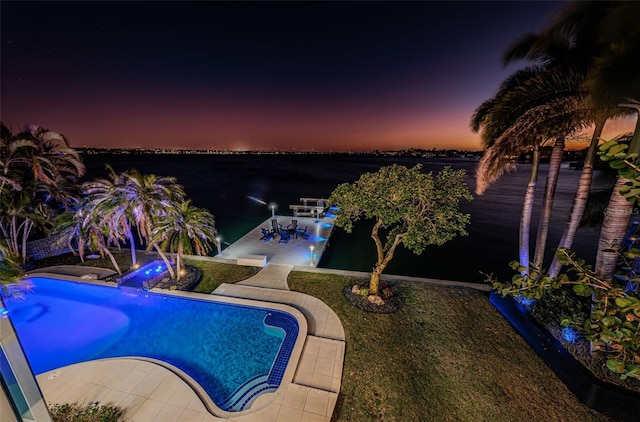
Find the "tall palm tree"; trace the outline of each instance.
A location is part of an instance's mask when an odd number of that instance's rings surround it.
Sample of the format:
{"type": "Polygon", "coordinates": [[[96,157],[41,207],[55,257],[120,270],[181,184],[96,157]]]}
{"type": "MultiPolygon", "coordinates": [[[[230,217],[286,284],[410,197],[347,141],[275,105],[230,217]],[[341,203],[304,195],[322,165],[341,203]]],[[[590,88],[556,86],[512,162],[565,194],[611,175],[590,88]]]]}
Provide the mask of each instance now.
{"type": "MultiPolygon", "coordinates": [[[[472,128],[475,132],[482,128],[481,138],[487,149],[476,170],[477,193],[482,194],[486,188],[514,165],[513,158],[526,151],[533,151],[533,164],[521,215],[519,256],[521,265],[528,273],[529,265],[529,240],[530,224],[536,187],[539,155],[539,147],[551,140],[555,140],[555,162],[558,169],[565,137],[582,126],[585,119],[585,110],[578,104],[580,75],[572,72],[566,73],[549,71],[541,67],[530,67],[517,72],[504,82],[496,96],[482,104],[476,111],[472,119],[472,128]]],[[[554,192],[549,186],[555,186],[554,173],[550,170],[551,180],[547,184],[546,194],[547,202],[554,192]]],[[[538,244],[546,242],[546,231],[544,227],[539,231],[538,244]]],[[[539,251],[536,255],[536,264],[540,266],[543,255],[539,251]]]]}
{"type": "Polygon", "coordinates": [[[154,220],[166,214],[165,210],[173,207],[177,203],[184,202],[185,195],[183,187],[177,183],[176,178],[172,177],[164,177],[151,174],[144,175],[135,170],[132,170],[124,175],[125,179],[123,197],[130,202],[132,208],[131,212],[135,220],[138,232],[141,238],[149,242],[152,237],[153,226],[152,224],[154,220]]]}
{"type": "MultiPolygon", "coordinates": [[[[582,74],[586,80],[593,67],[594,58],[609,50],[609,46],[597,32],[599,19],[608,13],[614,2],[575,2],[564,9],[552,23],[540,33],[532,33],[526,34],[509,48],[504,58],[506,64],[515,60],[525,59],[536,62],[548,68],[573,70],[582,74]]],[[[620,114],[622,110],[601,103],[597,105],[591,104],[595,128],[580,178],[571,210],[558,247],[570,248],[584,213],[591,185],[597,145],[607,119],[620,114]]],[[[559,272],[560,266],[555,256],[549,271],[553,277],[559,272]]],[[[634,20],[630,19],[628,24],[635,28],[634,20]]],[[[619,28],[627,25],[615,27],[615,33],[620,34],[619,28]]],[[[585,95],[588,90],[588,84],[585,84],[585,95]]]]}
{"type": "MultiPolygon", "coordinates": [[[[555,32],[572,40],[575,44],[584,43],[591,46],[590,54],[585,60],[589,69],[584,84],[588,94],[587,98],[594,108],[602,110],[617,108],[619,112],[631,110],[636,116],[640,110],[640,27],[640,3],[636,2],[613,1],[611,2],[576,2],[568,5],[552,27],[555,32]]],[[[619,189],[627,180],[619,178],[613,191],[603,223],[599,240],[596,261],[596,275],[603,280],[611,280],[617,264],[617,250],[614,246],[622,240],[626,232],[632,212],[632,203],[624,199],[619,193],[619,189]]],[[[640,153],[640,123],[637,119],[635,131],[628,152],[640,153]]]]}
{"type": "Polygon", "coordinates": [[[126,173],[120,174],[116,173],[112,167],[107,165],[107,169],[109,173],[108,179],[99,178],[89,182],[84,183],[83,187],[89,198],[89,202],[85,206],[90,208],[92,213],[100,217],[100,224],[109,228],[109,233],[112,238],[118,245],[125,239],[129,241],[132,264],[135,268],[137,264],[137,258],[132,227],[132,222],[135,223],[132,211],[133,207],[135,206],[127,195],[126,178],[126,173]]]}
{"type": "Polygon", "coordinates": [[[207,255],[212,249],[211,245],[217,234],[213,215],[206,210],[192,206],[188,199],[167,210],[167,214],[159,217],[154,223],[154,228],[152,234],[152,242],[169,248],[170,252],[176,253],[176,271],[179,278],[182,274],[182,262],[184,254],[207,255]]]}

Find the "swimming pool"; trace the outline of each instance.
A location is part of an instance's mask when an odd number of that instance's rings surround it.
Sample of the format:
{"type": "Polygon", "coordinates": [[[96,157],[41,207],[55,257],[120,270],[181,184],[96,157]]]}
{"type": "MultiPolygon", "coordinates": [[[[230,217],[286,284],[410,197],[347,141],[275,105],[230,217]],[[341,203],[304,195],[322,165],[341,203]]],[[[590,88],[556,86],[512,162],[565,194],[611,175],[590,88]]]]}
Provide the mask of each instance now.
{"type": "Polygon", "coordinates": [[[161,294],[44,277],[29,277],[35,288],[22,299],[7,299],[6,305],[33,371],[37,374],[75,363],[101,358],[139,356],[164,361],[180,369],[196,381],[205,390],[217,407],[226,411],[242,411],[260,394],[278,389],[300,332],[298,321],[295,316],[282,310],[161,294]]]}

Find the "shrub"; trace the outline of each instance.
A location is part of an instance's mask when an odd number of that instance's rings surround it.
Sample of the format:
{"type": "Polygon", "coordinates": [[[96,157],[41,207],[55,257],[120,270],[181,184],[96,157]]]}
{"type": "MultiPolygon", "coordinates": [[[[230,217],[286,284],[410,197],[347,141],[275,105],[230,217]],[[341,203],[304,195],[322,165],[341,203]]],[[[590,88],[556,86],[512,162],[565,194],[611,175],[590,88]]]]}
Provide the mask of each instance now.
{"type": "Polygon", "coordinates": [[[121,421],[123,411],[115,406],[105,406],[101,405],[97,402],[93,402],[86,405],[81,405],[77,403],[70,404],[66,403],[62,404],[55,404],[49,409],[54,422],[116,422],[121,421]]]}

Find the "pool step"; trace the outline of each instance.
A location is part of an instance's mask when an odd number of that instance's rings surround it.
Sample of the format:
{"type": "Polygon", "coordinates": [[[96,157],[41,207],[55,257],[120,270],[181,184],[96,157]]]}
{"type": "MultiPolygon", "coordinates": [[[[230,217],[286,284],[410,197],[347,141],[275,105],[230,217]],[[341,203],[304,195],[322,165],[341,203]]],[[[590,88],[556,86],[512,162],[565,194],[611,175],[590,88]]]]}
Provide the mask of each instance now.
{"type": "Polygon", "coordinates": [[[220,408],[226,411],[242,411],[249,407],[254,400],[262,393],[274,391],[279,387],[268,382],[268,375],[260,375],[248,381],[241,386],[226,400],[218,404],[220,408]]]}

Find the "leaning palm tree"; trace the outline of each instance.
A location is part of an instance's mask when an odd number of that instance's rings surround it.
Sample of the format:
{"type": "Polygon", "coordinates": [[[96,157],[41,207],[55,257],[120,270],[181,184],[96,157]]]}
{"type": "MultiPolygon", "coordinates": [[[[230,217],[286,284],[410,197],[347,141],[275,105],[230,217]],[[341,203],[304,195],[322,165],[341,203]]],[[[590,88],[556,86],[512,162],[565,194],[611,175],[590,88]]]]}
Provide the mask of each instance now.
{"type": "Polygon", "coordinates": [[[61,241],[66,242],[72,252],[78,254],[82,262],[84,262],[84,258],[88,252],[97,252],[103,257],[107,255],[116,271],[121,276],[122,272],[115,258],[109,249],[108,245],[113,239],[113,235],[106,226],[102,224],[100,212],[86,201],[79,209],[62,214],[58,218],[55,226],[53,232],[60,235],[61,241]]]}
{"type": "MultiPolygon", "coordinates": [[[[565,69],[577,72],[586,78],[593,66],[593,59],[602,51],[607,51],[608,47],[595,29],[601,16],[607,13],[613,3],[601,2],[575,2],[563,10],[549,26],[539,33],[528,33],[511,45],[504,56],[505,63],[524,59],[552,69],[565,69]]],[[[569,216],[559,244],[557,248],[570,248],[585,211],[591,185],[597,145],[607,119],[621,114],[622,110],[616,107],[603,107],[602,103],[596,107],[591,105],[594,130],[569,216]]],[[[553,276],[557,275],[561,267],[555,255],[548,273],[553,276]]],[[[543,253],[545,249],[538,249],[538,253],[543,253]]],[[[538,243],[539,248],[545,246],[538,243]]],[[[585,99],[587,93],[585,88],[585,99]]]]}
{"type": "Polygon", "coordinates": [[[132,261],[132,265],[135,267],[137,263],[137,259],[133,233],[132,228],[132,222],[135,222],[132,211],[134,204],[131,199],[127,194],[128,190],[125,184],[126,177],[124,173],[120,174],[116,173],[112,167],[107,165],[107,169],[109,173],[108,179],[100,178],[83,184],[83,188],[88,196],[89,201],[85,206],[90,208],[92,213],[99,216],[101,225],[108,227],[109,232],[117,245],[126,240],[129,242],[132,261]]]}
{"type": "MultiPolygon", "coordinates": [[[[504,173],[515,166],[513,159],[524,151],[533,151],[533,163],[521,216],[519,252],[521,266],[528,272],[529,264],[529,232],[537,179],[539,148],[551,140],[555,140],[554,163],[547,184],[546,195],[547,203],[552,195],[556,180],[565,137],[581,126],[584,119],[585,110],[579,106],[580,93],[578,89],[580,78],[578,73],[565,73],[549,71],[541,67],[530,67],[517,72],[504,82],[496,96],[482,104],[476,111],[472,119],[472,128],[475,132],[482,128],[481,137],[487,149],[476,170],[476,192],[482,194],[486,188],[504,173]]],[[[540,226],[537,244],[546,243],[547,226],[540,226]]],[[[540,265],[544,255],[537,250],[535,262],[540,265]]]]}
{"type": "Polygon", "coordinates": [[[145,240],[148,245],[152,236],[153,227],[152,222],[156,219],[166,214],[165,209],[170,209],[177,203],[184,201],[185,195],[183,187],[176,182],[176,178],[172,177],[164,177],[151,174],[144,175],[135,170],[133,170],[124,174],[123,199],[127,201],[131,204],[131,213],[136,224],[137,230],[142,240],[145,240]]]}
{"type": "Polygon", "coordinates": [[[170,252],[176,253],[176,270],[178,278],[182,275],[182,263],[184,254],[207,255],[212,249],[211,245],[217,234],[213,215],[208,211],[191,205],[191,201],[187,200],[177,204],[168,210],[167,214],[160,217],[154,223],[154,228],[152,234],[152,243],[162,245],[164,250],[168,248],[170,252]]]}
{"type": "MultiPolygon", "coordinates": [[[[618,107],[622,110],[630,110],[637,116],[640,111],[640,27],[640,2],[619,2],[598,2],[600,6],[585,2],[575,3],[566,8],[557,25],[559,31],[563,31],[578,41],[583,37],[591,37],[597,41],[591,58],[589,72],[585,81],[588,98],[594,108],[607,109],[618,107]]],[[[617,248],[612,247],[623,239],[628,227],[633,205],[619,194],[620,187],[626,183],[626,179],[619,177],[614,188],[602,226],[596,260],[596,275],[603,280],[611,280],[617,264],[617,248]]],[[[640,153],[640,120],[636,120],[636,127],[629,148],[629,153],[640,153]]]]}

